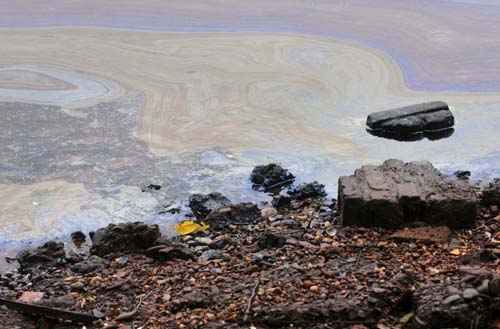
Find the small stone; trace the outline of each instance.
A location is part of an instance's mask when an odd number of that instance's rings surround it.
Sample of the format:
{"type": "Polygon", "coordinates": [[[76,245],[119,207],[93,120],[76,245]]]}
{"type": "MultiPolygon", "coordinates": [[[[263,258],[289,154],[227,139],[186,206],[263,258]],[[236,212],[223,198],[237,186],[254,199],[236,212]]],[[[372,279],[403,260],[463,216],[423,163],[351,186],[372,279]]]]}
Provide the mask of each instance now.
{"type": "Polygon", "coordinates": [[[460,294],[461,292],[458,288],[451,286],[447,287],[449,295],[453,295],[460,294]]]}
{"type": "Polygon", "coordinates": [[[205,245],[211,245],[213,242],[213,240],[207,237],[196,237],[195,240],[197,242],[200,244],[205,245]]]}
{"type": "Polygon", "coordinates": [[[482,294],[488,294],[489,292],[489,280],[485,279],[487,280],[483,280],[483,281],[479,287],[477,289],[478,292],[482,294]]]}
{"type": "Polygon", "coordinates": [[[74,282],[76,283],[71,284],[70,289],[71,287],[71,291],[83,291],[85,287],[84,283],[79,281],[78,282],[74,282]]]}
{"type": "Polygon", "coordinates": [[[261,211],[261,216],[265,219],[269,219],[269,218],[277,215],[278,213],[276,209],[271,207],[266,207],[268,208],[263,208],[261,211]]]}
{"type": "Polygon", "coordinates": [[[471,288],[468,288],[464,290],[463,295],[464,299],[472,299],[478,296],[479,296],[479,292],[475,289],[471,288]]]}
{"type": "Polygon", "coordinates": [[[461,300],[461,296],[457,294],[456,295],[452,295],[448,297],[443,300],[443,304],[446,305],[451,304],[457,301],[461,300]]]}
{"type": "Polygon", "coordinates": [[[223,258],[223,253],[219,250],[215,250],[212,249],[204,251],[198,259],[199,261],[206,262],[215,259],[219,259],[223,258]]]}
{"type": "Polygon", "coordinates": [[[320,291],[320,287],[316,285],[314,285],[310,287],[309,290],[313,292],[318,292],[320,291]]]}

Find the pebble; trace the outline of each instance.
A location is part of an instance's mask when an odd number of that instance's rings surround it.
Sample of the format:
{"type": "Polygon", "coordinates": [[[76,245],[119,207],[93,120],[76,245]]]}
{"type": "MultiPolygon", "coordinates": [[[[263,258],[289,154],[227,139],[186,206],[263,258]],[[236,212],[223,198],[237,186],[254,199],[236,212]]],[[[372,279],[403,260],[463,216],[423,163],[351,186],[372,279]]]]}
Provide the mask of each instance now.
{"type": "Polygon", "coordinates": [[[456,295],[461,293],[461,292],[458,288],[451,286],[450,286],[447,288],[449,295],[456,295]]]}
{"type": "Polygon", "coordinates": [[[483,280],[482,284],[477,288],[477,291],[482,294],[488,294],[489,292],[489,280],[485,279],[487,280],[483,280]]]}
{"type": "Polygon", "coordinates": [[[456,295],[452,295],[443,300],[443,304],[447,305],[450,304],[451,304],[461,299],[461,296],[457,294],[456,295]]]}
{"type": "Polygon", "coordinates": [[[278,213],[276,209],[271,207],[266,207],[268,208],[263,208],[261,211],[261,216],[266,219],[270,219],[269,218],[277,215],[278,213]]]}
{"type": "Polygon", "coordinates": [[[312,286],[308,289],[313,292],[319,292],[320,289],[319,286],[315,285],[312,286]]]}
{"type": "Polygon", "coordinates": [[[195,240],[196,241],[201,244],[205,245],[209,245],[213,243],[213,240],[207,237],[196,237],[195,240]]]}
{"type": "Polygon", "coordinates": [[[464,299],[472,299],[478,296],[479,296],[479,292],[475,289],[471,288],[468,288],[464,290],[463,295],[464,299]]]}
{"type": "Polygon", "coordinates": [[[205,251],[200,255],[199,260],[202,261],[209,261],[215,259],[219,259],[223,257],[223,255],[221,251],[217,250],[210,249],[210,250],[205,251]]]}

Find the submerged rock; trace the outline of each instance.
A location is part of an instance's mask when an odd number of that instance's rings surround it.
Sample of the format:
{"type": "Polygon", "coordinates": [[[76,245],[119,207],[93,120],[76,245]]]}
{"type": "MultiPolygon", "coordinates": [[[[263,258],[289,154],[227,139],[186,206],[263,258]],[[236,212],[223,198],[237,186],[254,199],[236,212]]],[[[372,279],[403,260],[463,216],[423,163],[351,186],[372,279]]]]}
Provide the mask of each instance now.
{"type": "Polygon", "coordinates": [[[259,191],[278,193],[280,191],[284,188],[291,185],[295,181],[295,176],[288,171],[277,164],[272,163],[267,165],[257,166],[253,169],[250,179],[253,184],[252,188],[259,191]]]}
{"type": "Polygon", "coordinates": [[[402,136],[406,135],[410,135],[426,131],[444,130],[454,126],[454,117],[446,103],[442,102],[428,102],[390,110],[373,113],[368,116],[367,121],[367,126],[374,132],[384,133],[402,136]]]}
{"type": "Polygon", "coordinates": [[[217,209],[211,212],[204,220],[209,224],[211,228],[220,229],[225,227],[228,225],[244,225],[253,224],[257,222],[261,217],[260,211],[256,204],[250,203],[240,203],[217,209]]]}
{"type": "Polygon", "coordinates": [[[93,235],[93,245],[91,248],[91,253],[102,257],[103,256],[113,253],[131,253],[143,251],[154,245],[160,236],[159,226],[155,225],[150,225],[140,222],[131,223],[111,224],[104,228],[97,230],[93,235]]]}
{"type": "Polygon", "coordinates": [[[227,206],[232,202],[221,193],[215,192],[207,194],[194,194],[190,196],[189,201],[189,206],[191,210],[197,219],[202,219],[206,217],[210,212],[221,207],[227,206]]]}
{"type": "Polygon", "coordinates": [[[21,270],[27,269],[37,265],[42,265],[51,266],[56,264],[61,260],[65,258],[65,254],[64,243],[60,242],[53,241],[49,241],[41,246],[33,249],[27,249],[20,252],[18,254],[16,257],[20,265],[21,270]]]}
{"type": "Polygon", "coordinates": [[[445,225],[451,228],[457,228],[470,227],[475,219],[478,200],[475,189],[470,185],[468,181],[444,176],[427,161],[405,163],[399,160],[388,160],[379,166],[364,166],[356,170],[354,175],[340,177],[339,182],[338,208],[344,225],[398,227],[412,222],[421,221],[433,226],[440,226],[445,225]]]}

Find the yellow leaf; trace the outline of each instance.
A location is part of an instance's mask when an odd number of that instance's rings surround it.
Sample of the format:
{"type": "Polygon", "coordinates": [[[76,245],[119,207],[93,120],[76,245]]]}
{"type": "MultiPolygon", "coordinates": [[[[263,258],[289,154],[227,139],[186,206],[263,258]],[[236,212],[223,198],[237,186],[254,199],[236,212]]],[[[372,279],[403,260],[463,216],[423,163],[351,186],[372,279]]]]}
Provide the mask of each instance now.
{"type": "Polygon", "coordinates": [[[185,220],[175,225],[177,226],[176,227],[176,232],[180,235],[186,235],[199,232],[202,231],[206,231],[209,227],[210,226],[202,222],[199,223],[192,220],[185,220]]]}
{"type": "Polygon", "coordinates": [[[454,249],[450,251],[450,254],[457,256],[460,256],[461,254],[460,249],[454,249]]]}

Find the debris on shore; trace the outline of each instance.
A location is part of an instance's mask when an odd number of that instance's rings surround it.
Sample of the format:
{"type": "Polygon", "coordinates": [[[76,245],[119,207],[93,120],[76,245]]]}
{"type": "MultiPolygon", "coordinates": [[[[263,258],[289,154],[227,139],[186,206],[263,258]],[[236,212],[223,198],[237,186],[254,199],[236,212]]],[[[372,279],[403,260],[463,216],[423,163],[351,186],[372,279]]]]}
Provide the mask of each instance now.
{"type": "MultiPolygon", "coordinates": [[[[56,329],[107,328],[131,329],[190,328],[348,328],[352,329],[425,328],[493,328],[500,323],[500,213],[498,206],[491,204],[491,194],[484,194],[488,201],[483,203],[480,192],[468,194],[476,208],[475,218],[455,218],[460,223],[467,222],[466,230],[450,221],[426,222],[424,217],[408,217],[409,211],[398,215],[397,225],[385,225],[385,210],[380,212],[380,219],[370,218],[370,227],[353,226],[339,215],[345,215],[346,193],[339,201],[339,213],[326,198],[320,183],[290,187],[291,194],[275,195],[272,203],[260,208],[253,203],[227,204],[224,198],[220,207],[202,207],[197,217],[203,217],[209,228],[168,239],[160,235],[157,226],[138,223],[111,225],[95,232],[89,254],[76,259],[65,253],[61,242],[50,242],[18,255],[22,270],[0,275],[0,319],[6,328],[52,328],[56,329]]],[[[423,163],[426,172],[415,182],[409,172],[419,172],[422,167],[392,160],[382,165],[391,169],[392,181],[368,179],[372,188],[383,186],[377,200],[385,196],[392,208],[402,207],[400,201],[394,200],[392,190],[409,191],[395,183],[394,177],[404,177],[418,186],[416,197],[422,194],[418,191],[442,187],[432,166],[423,163]]],[[[438,199],[458,195],[445,190],[438,199]]],[[[88,237],[82,243],[81,234],[77,234],[81,246],[91,242],[88,237]]],[[[420,207],[426,200],[415,199],[420,207]]],[[[460,184],[469,184],[468,180],[460,180],[460,184]]],[[[360,201],[358,207],[368,206],[360,201]]],[[[461,201],[455,205],[461,209],[461,201]]]]}

